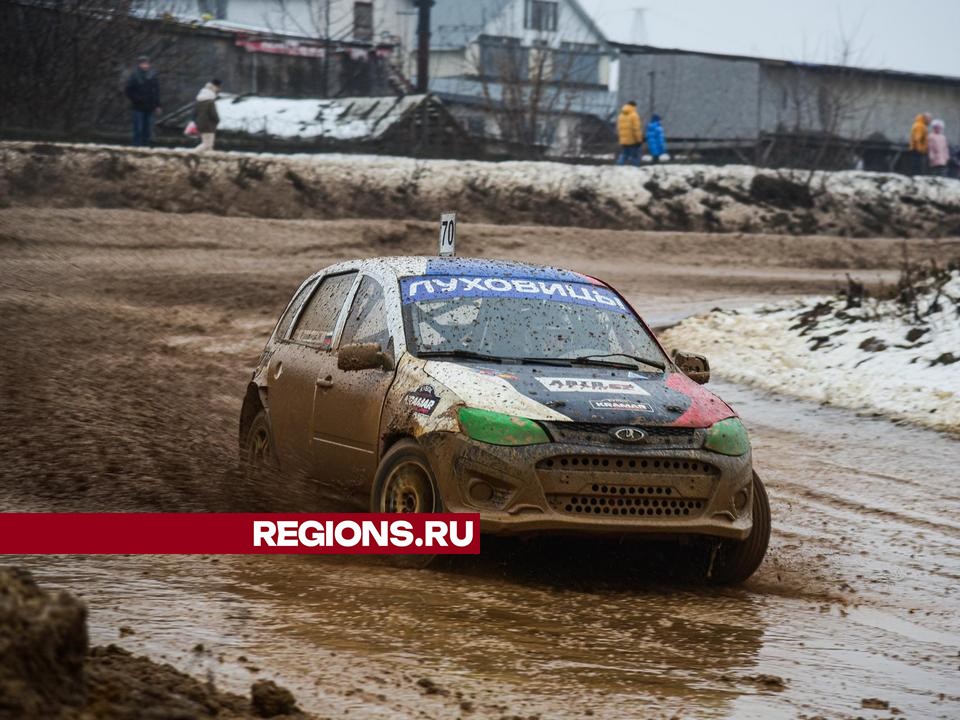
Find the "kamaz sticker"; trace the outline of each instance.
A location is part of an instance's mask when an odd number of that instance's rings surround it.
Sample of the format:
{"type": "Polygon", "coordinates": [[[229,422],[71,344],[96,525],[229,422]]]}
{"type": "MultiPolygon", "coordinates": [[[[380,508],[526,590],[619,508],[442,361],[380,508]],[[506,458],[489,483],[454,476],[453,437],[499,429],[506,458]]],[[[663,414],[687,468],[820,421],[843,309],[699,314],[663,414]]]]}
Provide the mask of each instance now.
{"type": "Polygon", "coordinates": [[[414,412],[421,414],[428,415],[432,413],[439,402],[440,398],[436,393],[434,387],[430,385],[422,385],[416,389],[405,394],[404,401],[407,405],[411,406],[414,412]]]}
{"type": "Polygon", "coordinates": [[[653,408],[648,404],[642,403],[627,399],[603,399],[599,400],[589,400],[590,407],[597,410],[620,410],[636,412],[653,412],[653,408]]]}
{"type": "Polygon", "coordinates": [[[528,298],[593,306],[615,312],[628,313],[625,303],[611,290],[603,286],[584,283],[498,277],[438,276],[420,276],[400,279],[403,304],[463,297],[495,297],[528,298]]]}
{"type": "Polygon", "coordinates": [[[547,389],[556,392],[573,392],[596,393],[625,394],[629,395],[648,396],[648,392],[632,381],[617,381],[587,378],[551,377],[538,377],[537,380],[547,389]]]}

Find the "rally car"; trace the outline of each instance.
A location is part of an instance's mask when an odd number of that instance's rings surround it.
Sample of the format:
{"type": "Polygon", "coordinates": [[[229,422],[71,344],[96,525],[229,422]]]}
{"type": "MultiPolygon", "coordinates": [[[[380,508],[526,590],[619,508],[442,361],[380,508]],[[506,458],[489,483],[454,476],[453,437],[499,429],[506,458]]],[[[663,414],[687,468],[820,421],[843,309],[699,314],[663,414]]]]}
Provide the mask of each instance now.
{"type": "Polygon", "coordinates": [[[359,499],[374,512],[479,512],[483,533],[508,534],[539,533],[636,535],[697,538],[705,550],[707,576],[719,582],[739,582],[750,576],[762,562],[770,532],[770,511],[764,487],[753,470],[748,435],[733,409],[702,387],[710,374],[704,357],[678,352],[671,358],[623,296],[602,281],[576,272],[530,264],[467,258],[401,257],[358,260],[333,265],[308,278],[295,293],[272,333],[248,387],[239,421],[241,454],[249,473],[270,470],[309,476],[341,496],[359,499]]]}

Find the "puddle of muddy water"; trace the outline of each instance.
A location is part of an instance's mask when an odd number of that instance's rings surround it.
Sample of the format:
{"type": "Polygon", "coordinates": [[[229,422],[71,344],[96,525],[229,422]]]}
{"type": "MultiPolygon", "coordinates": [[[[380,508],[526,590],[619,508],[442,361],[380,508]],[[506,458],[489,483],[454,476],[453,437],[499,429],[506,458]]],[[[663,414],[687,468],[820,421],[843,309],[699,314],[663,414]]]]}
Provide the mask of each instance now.
{"type": "MultiPolygon", "coordinates": [[[[582,717],[588,707],[599,717],[634,717],[630,708],[649,708],[636,717],[683,711],[697,717],[793,717],[797,711],[855,714],[862,697],[883,697],[910,716],[948,716],[960,710],[957,697],[938,700],[955,676],[956,648],[932,636],[907,636],[865,612],[858,618],[817,602],[751,590],[720,591],[652,586],[609,591],[526,583],[498,576],[483,567],[411,572],[368,561],[292,557],[157,558],[103,557],[24,560],[45,582],[83,590],[91,609],[91,630],[94,642],[114,642],[164,658],[239,692],[260,675],[274,677],[293,688],[304,705],[322,712],[364,717],[407,716],[425,710],[428,717],[446,717],[462,698],[474,703],[478,716],[540,712],[545,717],[582,717]],[[416,681],[426,676],[445,694],[423,695],[416,681]],[[762,681],[762,674],[782,677],[786,687],[762,681]],[[118,641],[120,626],[132,627],[135,634],[118,641]],[[200,642],[205,652],[191,651],[200,642]]],[[[564,559],[554,556],[545,560],[562,566],[564,559]]]]}
{"type": "Polygon", "coordinates": [[[258,677],[272,677],[294,689],[304,706],[323,714],[370,718],[531,715],[553,718],[604,717],[715,717],[878,716],[859,707],[863,698],[881,698],[909,718],[959,716],[956,578],[960,575],[960,537],[956,529],[956,492],[950,489],[960,443],[946,436],[757,394],[744,388],[719,383],[716,389],[736,406],[752,428],[757,466],[769,486],[774,510],[774,533],[770,556],[756,578],[739,590],[662,585],[662,579],[628,575],[629,551],[607,557],[601,549],[488,543],[481,559],[459,559],[432,571],[405,571],[376,560],[303,557],[70,557],[17,559],[47,583],[83,594],[90,608],[93,642],[113,642],[164,659],[241,693],[258,677]],[[134,634],[118,638],[120,626],[132,627],[134,634]]]}

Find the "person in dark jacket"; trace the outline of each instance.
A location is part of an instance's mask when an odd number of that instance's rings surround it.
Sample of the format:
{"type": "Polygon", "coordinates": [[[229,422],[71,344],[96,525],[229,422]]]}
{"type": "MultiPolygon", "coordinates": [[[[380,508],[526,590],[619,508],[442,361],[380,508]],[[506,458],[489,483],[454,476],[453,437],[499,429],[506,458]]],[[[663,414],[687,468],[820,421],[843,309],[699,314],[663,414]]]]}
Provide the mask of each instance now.
{"type": "Polygon", "coordinates": [[[125,88],[125,95],[130,100],[133,119],[133,146],[149,146],[151,142],[154,117],[160,110],[160,100],[159,81],[148,57],[143,56],[138,59],[138,65],[129,76],[125,88]]]}
{"type": "Polygon", "coordinates": [[[201,138],[201,143],[193,150],[201,152],[212,150],[214,146],[216,130],[219,124],[219,117],[216,107],[216,100],[222,85],[220,79],[215,79],[205,85],[198,94],[196,98],[195,119],[201,138]]]}

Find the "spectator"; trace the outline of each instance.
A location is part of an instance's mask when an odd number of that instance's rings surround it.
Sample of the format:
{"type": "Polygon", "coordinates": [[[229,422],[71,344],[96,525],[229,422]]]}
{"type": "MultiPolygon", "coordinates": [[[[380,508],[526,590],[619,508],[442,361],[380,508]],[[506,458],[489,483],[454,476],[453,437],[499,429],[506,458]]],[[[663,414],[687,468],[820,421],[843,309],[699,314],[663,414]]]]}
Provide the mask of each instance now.
{"type": "Polygon", "coordinates": [[[930,115],[926,113],[917,114],[911,130],[909,150],[911,154],[911,175],[920,175],[924,174],[925,166],[928,150],[928,131],[927,127],[930,121],[930,115]]]}
{"type": "Polygon", "coordinates": [[[618,118],[617,124],[618,136],[621,149],[616,161],[617,166],[629,163],[635,166],[640,166],[640,152],[642,141],[641,125],[636,102],[631,100],[624,105],[618,118]]]}
{"type": "Polygon", "coordinates": [[[216,107],[216,99],[223,83],[218,79],[214,79],[203,87],[196,97],[195,119],[201,138],[201,142],[194,150],[200,152],[214,150],[215,133],[219,123],[219,117],[216,107]]]}
{"type": "Polygon", "coordinates": [[[125,89],[125,94],[131,104],[133,120],[133,146],[151,146],[154,115],[160,113],[160,104],[159,81],[148,57],[142,55],[138,60],[137,68],[132,71],[128,78],[125,89]]]}
{"type": "Polygon", "coordinates": [[[944,121],[937,119],[931,123],[930,130],[931,130],[927,140],[929,165],[931,174],[943,177],[947,176],[947,166],[950,160],[950,152],[948,142],[944,133],[944,121]]]}
{"type": "Polygon", "coordinates": [[[657,114],[653,114],[646,128],[646,140],[649,153],[656,163],[666,152],[666,144],[660,116],[657,114]]]}

